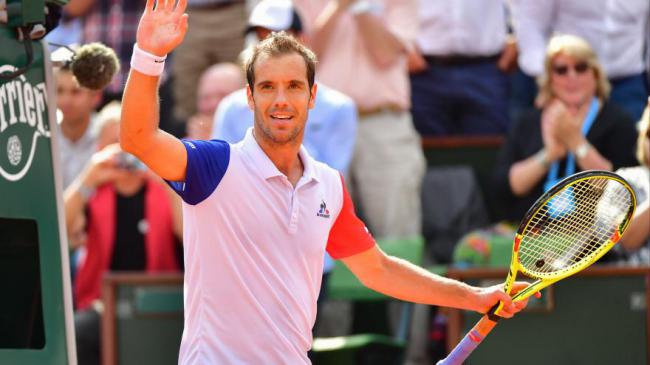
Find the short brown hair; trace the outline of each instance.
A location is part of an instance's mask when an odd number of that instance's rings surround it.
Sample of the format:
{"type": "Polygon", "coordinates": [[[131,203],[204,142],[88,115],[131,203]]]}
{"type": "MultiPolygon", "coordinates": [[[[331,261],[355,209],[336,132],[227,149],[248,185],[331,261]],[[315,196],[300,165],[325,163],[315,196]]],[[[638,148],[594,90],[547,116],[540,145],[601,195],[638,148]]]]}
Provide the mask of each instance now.
{"type": "Polygon", "coordinates": [[[307,78],[310,90],[314,83],[315,75],[315,70],[317,59],[314,53],[286,32],[274,32],[262,41],[254,46],[251,54],[245,62],[244,66],[246,73],[247,82],[252,92],[254,88],[255,80],[255,75],[254,71],[255,63],[260,55],[266,55],[274,57],[295,53],[301,56],[305,62],[307,71],[307,78]]]}

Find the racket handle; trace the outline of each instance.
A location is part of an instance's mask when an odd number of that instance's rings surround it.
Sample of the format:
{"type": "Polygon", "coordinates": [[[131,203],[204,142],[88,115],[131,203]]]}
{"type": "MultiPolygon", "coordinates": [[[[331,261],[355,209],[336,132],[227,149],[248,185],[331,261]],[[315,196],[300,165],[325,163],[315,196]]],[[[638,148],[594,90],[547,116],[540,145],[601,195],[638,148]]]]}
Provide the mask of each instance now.
{"type": "Polygon", "coordinates": [[[502,317],[496,314],[497,311],[503,308],[503,302],[499,301],[492,307],[487,311],[486,315],[490,320],[494,322],[498,322],[502,317]]]}
{"type": "Polygon", "coordinates": [[[436,365],[461,365],[478,346],[490,331],[493,329],[497,322],[490,320],[486,314],[465,336],[445,359],[440,360],[436,365]]]}

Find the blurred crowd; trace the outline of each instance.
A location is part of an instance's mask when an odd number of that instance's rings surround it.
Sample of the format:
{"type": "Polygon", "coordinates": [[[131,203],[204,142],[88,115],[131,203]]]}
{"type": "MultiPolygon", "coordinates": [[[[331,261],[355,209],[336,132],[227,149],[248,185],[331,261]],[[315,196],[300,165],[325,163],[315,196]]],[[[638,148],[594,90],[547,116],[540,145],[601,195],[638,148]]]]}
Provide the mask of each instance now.
{"type": "MultiPolygon", "coordinates": [[[[428,246],[426,264],[476,265],[489,261],[490,246],[511,240],[515,225],[537,198],[559,180],[578,171],[595,169],[620,172],[632,185],[637,195],[637,213],[626,236],[605,261],[629,265],[650,265],[650,3],[646,0],[452,0],[188,0],[189,28],[183,44],[169,56],[160,89],[160,128],[178,137],[194,139],[222,139],[236,144],[254,122],[246,98],[245,75],[241,67],[247,48],[273,32],[286,31],[314,50],[319,60],[316,76],[318,95],[306,127],[304,144],[313,157],[343,172],[360,215],[375,238],[403,238],[424,235],[429,245],[440,244],[436,233],[427,233],[425,212],[448,217],[451,210],[467,213],[445,224],[464,227],[450,238],[449,250],[428,246]],[[427,166],[422,141],[467,140],[497,136],[503,140],[488,191],[481,191],[472,174],[427,166]],[[498,215],[466,197],[492,194],[499,203],[498,215]],[[446,181],[452,190],[431,190],[434,181],[446,181]]],[[[90,90],[78,85],[66,62],[55,69],[59,142],[63,176],[66,220],[72,258],[77,331],[80,365],[99,362],[99,319],[102,312],[100,278],[106,271],[182,272],[182,221],[179,198],[138,160],[119,149],[120,104],[144,0],[69,0],[59,26],[45,38],[55,45],[75,46],[99,41],[114,49],[121,61],[121,70],[104,90],[90,90]]],[[[430,363],[425,347],[409,349],[409,363],[430,363]]],[[[354,328],[363,326],[363,308],[354,310],[354,328]]],[[[324,283],[334,263],[326,260],[324,283]]],[[[426,327],[413,335],[429,339],[426,327]]]]}

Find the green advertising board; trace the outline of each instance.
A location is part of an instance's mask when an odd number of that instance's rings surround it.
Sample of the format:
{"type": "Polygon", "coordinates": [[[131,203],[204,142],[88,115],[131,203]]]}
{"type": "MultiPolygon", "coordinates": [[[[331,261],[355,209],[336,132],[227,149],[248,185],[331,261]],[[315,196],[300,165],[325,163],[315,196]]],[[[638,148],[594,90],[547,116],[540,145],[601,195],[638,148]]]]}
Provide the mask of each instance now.
{"type": "MultiPolygon", "coordinates": [[[[0,364],[34,365],[61,364],[76,364],[67,242],[65,234],[60,174],[58,172],[58,155],[55,130],[51,126],[55,121],[55,96],[49,54],[44,43],[40,41],[31,41],[33,60],[29,65],[25,44],[17,38],[10,13],[9,24],[0,24],[0,91],[0,297],[0,364]],[[6,76],[26,66],[26,72],[10,79],[6,76]]],[[[29,7],[10,0],[7,5],[28,13],[22,14],[24,19],[40,19],[33,12],[43,12],[43,0],[36,6],[39,1],[27,1],[29,7]]]]}

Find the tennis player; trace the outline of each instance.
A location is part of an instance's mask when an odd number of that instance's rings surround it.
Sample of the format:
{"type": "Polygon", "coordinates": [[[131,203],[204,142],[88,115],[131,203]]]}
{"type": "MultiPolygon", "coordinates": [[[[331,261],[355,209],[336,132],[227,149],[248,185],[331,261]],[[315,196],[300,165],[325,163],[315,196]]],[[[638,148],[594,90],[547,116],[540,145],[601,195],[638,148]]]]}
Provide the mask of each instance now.
{"type": "MultiPolygon", "coordinates": [[[[375,290],[400,299],[421,303],[455,307],[484,313],[499,300],[506,302],[504,317],[510,317],[527,303],[512,303],[500,286],[478,288],[438,276],[402,260],[385,255],[378,247],[354,212],[354,208],[339,173],[310,157],[301,144],[308,112],[317,96],[317,86],[314,82],[315,57],[312,52],[284,33],[274,34],[256,46],[246,65],[248,102],[254,113],[254,124],[242,142],[232,146],[222,141],[181,141],[158,129],[157,89],[165,58],[182,40],[187,29],[186,0],[158,0],[155,10],[153,0],[148,1],[138,29],[129,78],[124,93],[121,132],[122,148],[137,156],[172,186],[183,199],[185,267],[185,325],[180,351],[179,364],[307,364],[325,249],[333,258],[341,259],[364,284],[375,290]]],[[[518,290],[527,284],[519,283],[518,290]]]]}

